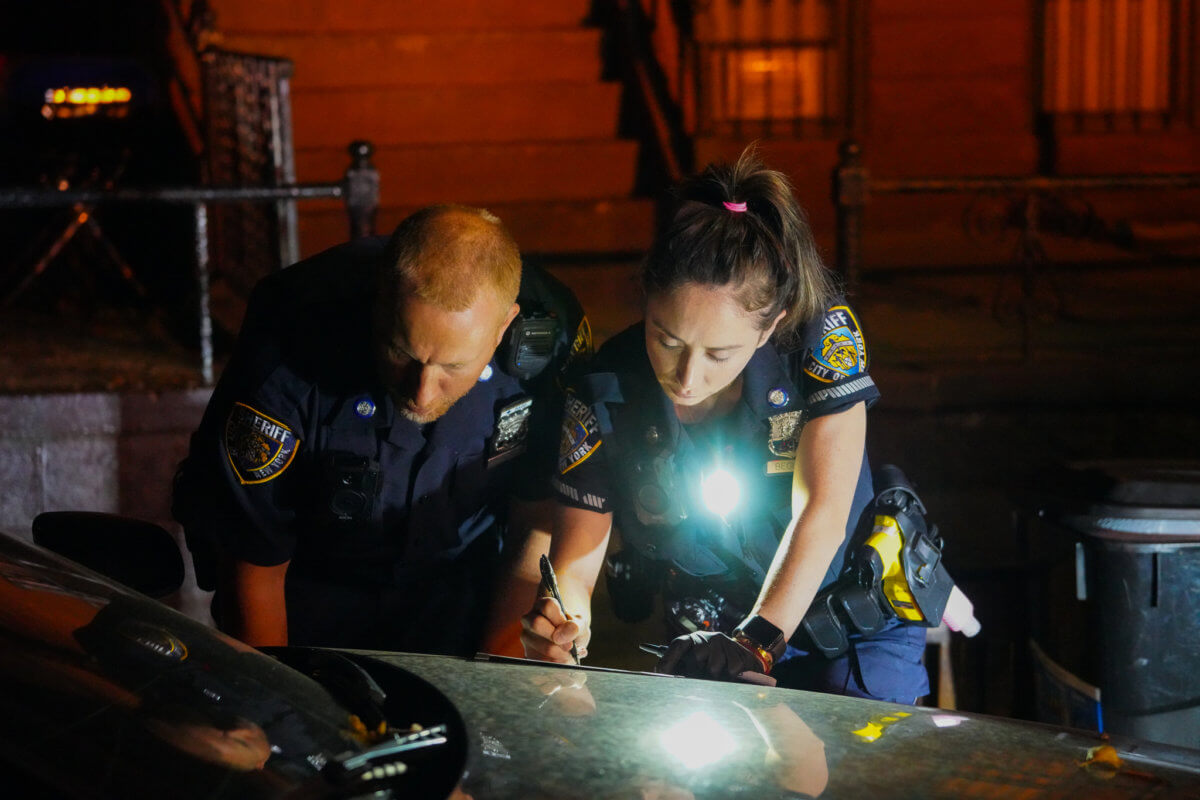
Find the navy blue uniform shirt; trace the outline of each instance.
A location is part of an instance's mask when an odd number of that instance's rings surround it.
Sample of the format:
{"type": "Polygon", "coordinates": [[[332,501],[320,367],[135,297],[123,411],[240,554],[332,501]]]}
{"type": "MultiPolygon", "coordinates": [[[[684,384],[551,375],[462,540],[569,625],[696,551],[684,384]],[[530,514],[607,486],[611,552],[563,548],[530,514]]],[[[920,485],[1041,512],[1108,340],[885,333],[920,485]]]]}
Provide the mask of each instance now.
{"type": "MultiPolygon", "coordinates": [[[[682,425],[653,373],[644,345],[644,324],[635,325],[604,345],[585,375],[571,386],[564,417],[558,473],[552,483],[560,500],[570,506],[611,513],[624,541],[651,558],[667,561],[689,575],[741,584],[742,594],[756,595],[791,515],[792,472],[801,428],[809,419],[842,411],[859,402],[873,403],[880,395],[869,374],[865,341],[852,310],[840,302],[802,332],[802,346],[785,352],[771,342],[756,350],[744,370],[741,401],[724,417],[697,425],[682,425]],[[704,479],[719,467],[733,475],[741,489],[737,507],[722,518],[704,508],[704,479]]],[[[847,536],[871,498],[870,474],[864,454],[847,536]]],[[[841,551],[828,572],[831,581],[841,569],[841,551]]]]}
{"type": "MultiPolygon", "coordinates": [[[[771,342],[757,350],[744,369],[741,401],[722,418],[695,425],[681,425],[670,401],[658,383],[646,353],[643,324],[635,325],[604,344],[584,375],[573,381],[566,401],[557,474],[552,482],[559,501],[574,507],[613,514],[624,545],[638,555],[626,565],[650,562],[668,567],[661,583],[666,611],[676,633],[710,627],[729,632],[752,607],[792,514],[791,495],[794,462],[802,425],[815,418],[841,412],[860,402],[874,403],[880,394],[869,374],[866,343],[853,311],[840,300],[804,330],[799,347],[785,351],[771,342]],[[737,505],[720,517],[705,506],[715,490],[704,479],[719,467],[735,477],[741,491],[737,505]]],[[[850,652],[834,660],[807,651],[803,633],[798,632],[773,674],[783,686],[910,703],[929,690],[922,662],[924,629],[895,625],[866,640],[854,635],[850,652]]],[[[846,545],[874,496],[865,449],[843,540],[821,586],[832,584],[841,573],[846,545]]],[[[642,603],[618,596],[630,585],[608,583],[618,614],[636,620],[642,603]]]]}
{"type": "Polygon", "coordinates": [[[559,374],[571,355],[591,348],[586,320],[570,291],[539,270],[523,269],[522,317],[535,310],[557,315],[557,336],[550,365],[529,381],[517,378],[500,349],[472,388],[438,420],[421,426],[401,416],[378,379],[371,327],[374,267],[386,247],[384,239],[365,239],[336,247],[263,280],[254,290],[235,352],[219,381],[177,481],[175,510],[186,530],[201,582],[211,582],[204,556],[215,546],[235,559],[266,567],[288,561],[289,637],[293,642],[351,646],[345,638],[329,639],[339,627],[333,611],[310,627],[305,620],[345,601],[344,615],[359,605],[378,614],[381,596],[407,602],[406,590],[427,591],[432,576],[447,577],[439,590],[450,604],[461,574],[483,578],[501,546],[509,495],[532,499],[546,496],[560,409],[559,374]]]}

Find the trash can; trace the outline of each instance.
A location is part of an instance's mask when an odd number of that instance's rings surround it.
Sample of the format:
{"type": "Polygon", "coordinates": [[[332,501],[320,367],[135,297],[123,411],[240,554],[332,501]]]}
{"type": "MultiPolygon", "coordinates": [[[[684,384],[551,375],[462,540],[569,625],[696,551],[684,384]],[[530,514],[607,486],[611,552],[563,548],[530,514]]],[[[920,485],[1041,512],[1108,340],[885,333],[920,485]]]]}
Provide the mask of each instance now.
{"type": "Polygon", "coordinates": [[[1084,601],[1087,630],[1086,672],[1099,685],[1104,730],[1148,740],[1200,749],[1200,462],[1107,462],[1070,465],[1052,491],[1059,497],[1046,511],[1059,526],[1076,538],[1082,563],[1077,566],[1077,596],[1084,601]]]}

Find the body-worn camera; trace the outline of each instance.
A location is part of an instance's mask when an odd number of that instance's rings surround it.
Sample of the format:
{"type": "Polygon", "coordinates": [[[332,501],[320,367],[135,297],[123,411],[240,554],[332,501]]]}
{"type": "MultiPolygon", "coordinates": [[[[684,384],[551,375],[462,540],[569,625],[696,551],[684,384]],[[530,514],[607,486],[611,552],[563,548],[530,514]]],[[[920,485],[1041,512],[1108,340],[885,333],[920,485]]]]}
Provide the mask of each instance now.
{"type": "Polygon", "coordinates": [[[657,525],[671,527],[677,525],[689,517],[684,498],[686,486],[676,464],[674,453],[660,453],[649,461],[636,462],[630,474],[637,517],[642,524],[648,526],[657,525]]]}
{"type": "Polygon", "coordinates": [[[362,521],[370,520],[379,487],[379,465],[375,459],[347,452],[333,451],[325,454],[324,463],[325,483],[327,498],[326,511],[335,521],[362,521]]]}

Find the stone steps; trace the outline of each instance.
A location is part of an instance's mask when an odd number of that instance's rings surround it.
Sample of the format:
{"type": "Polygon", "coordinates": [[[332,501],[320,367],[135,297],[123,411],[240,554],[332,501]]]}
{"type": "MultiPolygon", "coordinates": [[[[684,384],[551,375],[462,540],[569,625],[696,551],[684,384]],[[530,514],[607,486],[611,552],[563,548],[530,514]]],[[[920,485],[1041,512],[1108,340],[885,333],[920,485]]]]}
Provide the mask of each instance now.
{"type": "Polygon", "coordinates": [[[293,120],[298,135],[303,131],[302,147],[329,146],[345,149],[347,130],[379,146],[554,141],[615,141],[621,88],[618,84],[576,81],[558,81],[542,84],[507,84],[496,86],[453,86],[434,92],[419,86],[297,90],[293,93],[293,120]],[[543,115],[534,111],[543,104],[555,109],[555,114],[543,115]]]}
{"type": "MultiPolygon", "coordinates": [[[[362,138],[375,144],[382,194],[376,230],[386,234],[406,214],[426,203],[453,202],[490,207],[509,224],[524,252],[581,254],[628,253],[645,250],[653,235],[654,205],[635,196],[639,160],[638,143],[620,138],[622,85],[603,80],[602,31],[587,25],[591,0],[531,3],[514,0],[442,0],[432,3],[409,0],[310,0],[306,2],[214,0],[219,48],[288,58],[293,62],[292,101],[297,178],[302,181],[334,181],[344,174],[347,143],[362,138]]],[[[340,203],[300,203],[301,251],[306,256],[344,240],[348,229],[340,203]]]]}
{"type": "MultiPolygon", "coordinates": [[[[374,161],[382,176],[381,201],[382,205],[432,203],[437,202],[488,203],[602,199],[628,197],[635,175],[637,142],[613,139],[522,143],[485,143],[431,144],[377,148],[374,161]]],[[[298,174],[317,180],[337,180],[346,166],[345,148],[297,148],[296,163],[298,174]]]]}
{"type": "Polygon", "coordinates": [[[292,0],[211,0],[209,4],[217,13],[218,27],[224,30],[264,33],[327,31],[373,33],[392,28],[422,32],[507,29],[533,29],[577,27],[589,16],[592,0],[552,0],[548,2],[529,2],[525,0],[370,0],[341,0],[337,2],[296,2],[292,0]]]}
{"type": "Polygon", "coordinates": [[[222,45],[233,50],[288,58],[295,64],[294,83],[297,88],[406,85],[410,86],[441,87],[447,85],[491,85],[507,83],[540,83],[565,80],[598,81],[600,76],[600,30],[579,28],[559,30],[446,31],[431,33],[389,32],[385,33],[251,34],[225,34],[222,45]]]}
{"type": "MultiPolygon", "coordinates": [[[[581,255],[615,253],[639,253],[648,248],[654,233],[654,203],[648,199],[618,198],[607,200],[570,200],[523,202],[487,202],[482,204],[503,220],[524,252],[581,255]]],[[[306,204],[302,207],[301,246],[304,253],[316,253],[346,240],[348,228],[346,214],[342,206],[332,203],[306,204]]],[[[377,221],[377,230],[390,231],[419,205],[396,204],[381,207],[377,221]]]]}

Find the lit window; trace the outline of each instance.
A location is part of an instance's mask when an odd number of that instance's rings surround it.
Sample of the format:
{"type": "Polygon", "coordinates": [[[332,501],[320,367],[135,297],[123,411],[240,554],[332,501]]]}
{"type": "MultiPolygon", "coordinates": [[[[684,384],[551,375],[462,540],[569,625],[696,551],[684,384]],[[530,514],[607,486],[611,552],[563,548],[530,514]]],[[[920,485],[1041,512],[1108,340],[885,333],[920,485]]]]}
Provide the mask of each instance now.
{"type": "Polygon", "coordinates": [[[1186,65],[1172,65],[1174,56],[1187,54],[1178,48],[1176,19],[1181,11],[1181,0],[1046,0],[1044,10],[1043,90],[1042,99],[1043,112],[1056,115],[1074,115],[1079,118],[1104,115],[1163,116],[1171,113],[1173,80],[1186,73],[1186,65]]]}
{"type": "Polygon", "coordinates": [[[714,0],[699,7],[695,21],[700,128],[711,130],[747,122],[758,124],[812,122],[828,124],[840,118],[836,89],[839,78],[839,46],[834,31],[835,3],[831,0],[795,0],[767,3],[732,0],[714,0]]]}

